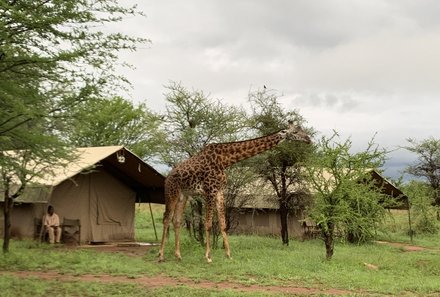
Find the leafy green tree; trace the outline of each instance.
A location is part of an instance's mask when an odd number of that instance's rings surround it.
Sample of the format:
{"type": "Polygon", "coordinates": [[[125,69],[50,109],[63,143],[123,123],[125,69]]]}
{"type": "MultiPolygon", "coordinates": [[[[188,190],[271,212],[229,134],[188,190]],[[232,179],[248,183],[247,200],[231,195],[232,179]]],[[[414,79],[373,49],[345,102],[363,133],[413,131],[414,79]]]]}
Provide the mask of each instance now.
{"type": "Polygon", "coordinates": [[[51,124],[40,117],[39,121],[34,120],[23,124],[15,128],[11,133],[14,137],[7,138],[6,148],[14,147],[16,150],[0,150],[0,192],[2,196],[3,204],[4,227],[3,230],[3,252],[5,253],[9,251],[11,220],[12,211],[15,199],[22,195],[26,188],[33,183],[35,178],[44,176],[44,174],[49,174],[52,167],[60,164],[61,162],[71,160],[75,157],[59,139],[56,135],[50,133],[51,124]]]}
{"type": "Polygon", "coordinates": [[[77,105],[71,110],[71,118],[68,124],[65,128],[68,142],[77,147],[116,145],[124,145],[136,154],[143,159],[150,159],[158,153],[160,140],[164,137],[159,132],[160,117],[147,108],[147,106],[143,103],[135,105],[131,102],[120,97],[114,97],[110,99],[95,98],[77,105]]]}
{"type": "MultiPolygon", "coordinates": [[[[440,208],[440,139],[436,139],[432,137],[421,141],[417,141],[413,139],[408,139],[409,145],[405,149],[418,155],[418,160],[414,164],[407,167],[406,172],[417,177],[423,178],[428,182],[432,189],[433,200],[433,204],[440,208]]],[[[437,212],[437,220],[440,220],[440,209],[437,212]]]]}
{"type": "MultiPolygon", "coordinates": [[[[212,100],[200,90],[189,90],[179,83],[171,82],[167,87],[168,92],[166,95],[167,104],[165,113],[162,118],[164,122],[162,128],[166,136],[160,155],[163,162],[171,167],[199,152],[203,147],[209,143],[234,141],[245,132],[246,122],[246,115],[241,109],[223,104],[220,100],[212,100]]],[[[202,244],[204,240],[203,207],[204,202],[202,197],[193,197],[190,201],[190,209],[186,211],[187,217],[187,223],[192,230],[195,238],[202,244]]]]}
{"type": "Polygon", "coordinates": [[[1,108],[4,112],[0,121],[0,135],[5,135],[16,127],[39,117],[55,117],[72,105],[98,94],[108,94],[118,86],[124,87],[126,79],[116,74],[116,66],[119,65],[117,53],[121,50],[135,50],[138,43],[148,41],[142,38],[134,38],[118,33],[104,33],[98,30],[98,26],[108,23],[121,21],[124,16],[138,14],[135,7],[125,8],[110,0],[98,1],[63,1],[47,0],[25,1],[0,1],[0,56],[1,108]]]}
{"type": "Polygon", "coordinates": [[[337,133],[330,137],[322,137],[317,144],[316,156],[311,158],[306,170],[313,193],[315,203],[309,212],[310,217],[315,221],[320,228],[325,245],[327,259],[331,259],[334,252],[334,242],[337,232],[345,235],[348,240],[360,242],[369,240],[374,235],[374,230],[382,220],[386,213],[381,203],[385,198],[381,193],[379,188],[375,186],[369,171],[378,168],[384,163],[386,152],[380,149],[371,141],[365,150],[357,153],[351,153],[352,143],[350,139],[341,142],[337,133]]]}
{"type": "MultiPolygon", "coordinates": [[[[259,176],[272,186],[276,194],[276,198],[279,205],[279,209],[281,226],[281,237],[283,244],[289,245],[288,224],[288,218],[289,212],[301,213],[311,201],[302,171],[305,162],[313,149],[312,145],[302,143],[285,141],[271,150],[257,156],[252,159],[253,166],[259,176]]],[[[291,110],[285,111],[278,99],[279,99],[278,93],[265,89],[261,91],[251,92],[249,95],[249,100],[252,108],[251,121],[260,136],[266,135],[285,128],[292,119],[301,125],[305,121],[296,110],[291,110]]]]}
{"type": "Polygon", "coordinates": [[[38,175],[35,171],[37,164],[59,162],[68,158],[67,146],[60,137],[59,125],[69,116],[69,109],[78,103],[103,94],[107,96],[121,87],[126,86],[126,79],[116,74],[118,64],[118,52],[122,50],[135,50],[138,44],[149,41],[143,38],[135,38],[119,33],[105,33],[98,29],[105,24],[121,21],[123,17],[138,14],[136,7],[122,7],[115,1],[110,0],[74,1],[38,0],[32,1],[13,0],[0,2],[0,152],[0,165],[2,169],[2,191],[4,195],[5,237],[3,251],[8,251],[10,222],[8,222],[14,201],[32,181],[31,177],[38,175]],[[7,150],[22,151],[17,155],[3,153],[7,150]],[[30,163],[34,169],[29,171],[30,163]]]}

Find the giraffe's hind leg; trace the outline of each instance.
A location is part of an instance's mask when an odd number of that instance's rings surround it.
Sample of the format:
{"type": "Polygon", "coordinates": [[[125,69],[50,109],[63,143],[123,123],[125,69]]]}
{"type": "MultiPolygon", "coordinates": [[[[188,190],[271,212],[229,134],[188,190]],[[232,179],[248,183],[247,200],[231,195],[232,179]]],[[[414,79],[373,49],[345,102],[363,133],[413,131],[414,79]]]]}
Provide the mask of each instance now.
{"type": "Polygon", "coordinates": [[[167,197],[167,193],[165,199],[166,205],[163,220],[163,227],[162,238],[159,253],[159,262],[165,261],[164,260],[164,251],[170,222],[175,212],[176,205],[178,201],[178,195],[176,198],[176,195],[171,196],[171,195],[167,197]]]}
{"type": "Polygon", "coordinates": [[[159,262],[165,261],[164,260],[164,250],[166,242],[169,225],[172,213],[171,211],[167,210],[165,210],[163,221],[163,230],[161,243],[159,253],[159,262]]]}
{"type": "Polygon", "coordinates": [[[181,194],[180,197],[179,201],[177,202],[176,207],[173,218],[174,229],[175,235],[175,255],[178,260],[181,260],[180,245],[180,228],[185,207],[187,198],[185,197],[181,194]]]}

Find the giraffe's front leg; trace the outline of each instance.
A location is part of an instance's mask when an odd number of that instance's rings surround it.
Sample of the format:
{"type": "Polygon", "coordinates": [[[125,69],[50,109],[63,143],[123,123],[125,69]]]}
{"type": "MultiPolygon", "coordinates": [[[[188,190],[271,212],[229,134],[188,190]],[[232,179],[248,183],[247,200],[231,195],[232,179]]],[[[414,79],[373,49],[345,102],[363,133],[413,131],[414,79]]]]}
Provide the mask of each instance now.
{"type": "Polygon", "coordinates": [[[212,263],[211,253],[210,244],[210,233],[212,226],[212,221],[213,213],[212,204],[212,200],[206,202],[206,213],[205,224],[206,244],[206,248],[205,257],[208,263],[212,263]]]}

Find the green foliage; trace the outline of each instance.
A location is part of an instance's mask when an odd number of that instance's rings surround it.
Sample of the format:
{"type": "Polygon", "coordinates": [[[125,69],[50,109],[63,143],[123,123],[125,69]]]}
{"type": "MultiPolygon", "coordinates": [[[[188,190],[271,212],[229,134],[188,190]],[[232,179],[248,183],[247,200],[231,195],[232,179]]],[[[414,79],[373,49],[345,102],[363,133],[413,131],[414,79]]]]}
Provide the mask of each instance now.
{"type": "Polygon", "coordinates": [[[404,190],[406,194],[410,199],[411,211],[412,216],[414,223],[414,230],[418,235],[418,233],[425,234],[437,234],[439,229],[439,225],[436,219],[436,215],[438,210],[438,206],[433,206],[434,202],[433,196],[433,190],[428,183],[413,180],[404,186],[404,190]]]}
{"type": "MultiPolygon", "coordinates": [[[[103,93],[107,94],[118,87],[125,85],[125,78],[114,75],[118,59],[117,52],[121,50],[135,50],[137,44],[149,41],[143,38],[135,38],[119,33],[110,34],[99,31],[97,26],[107,23],[120,21],[125,16],[139,14],[134,7],[123,8],[115,1],[108,0],[100,1],[51,1],[0,1],[0,135],[2,139],[0,149],[16,149],[33,147],[35,135],[43,135],[53,141],[50,137],[57,133],[55,127],[69,115],[69,107],[103,93]]],[[[50,147],[52,143],[48,142],[46,147],[50,147]]]]}
{"type": "Polygon", "coordinates": [[[321,228],[324,240],[326,244],[327,258],[331,258],[333,254],[333,244],[336,233],[343,233],[350,242],[364,242],[372,239],[374,231],[385,215],[385,211],[380,202],[384,200],[379,188],[375,187],[370,174],[370,170],[380,167],[384,161],[386,152],[378,149],[371,140],[366,150],[356,153],[351,153],[352,144],[350,138],[343,142],[339,141],[336,132],[331,138],[323,137],[317,145],[316,157],[315,155],[306,169],[310,183],[314,193],[314,206],[310,210],[310,215],[321,228]]]}
{"type": "Polygon", "coordinates": [[[245,127],[245,113],[239,108],[223,104],[220,100],[212,100],[200,90],[194,90],[190,91],[179,83],[172,82],[167,87],[168,91],[166,98],[167,103],[166,112],[162,117],[164,121],[163,129],[166,135],[166,139],[163,145],[161,158],[164,163],[172,167],[181,161],[199,152],[206,144],[216,142],[227,142],[236,140],[245,127]]]}
{"type": "MultiPolygon", "coordinates": [[[[440,206],[440,139],[436,139],[431,137],[431,138],[426,139],[419,142],[413,139],[408,139],[409,145],[410,146],[404,147],[411,152],[417,154],[418,159],[414,164],[407,167],[406,172],[417,177],[423,178],[427,180],[432,190],[431,194],[434,200],[434,205],[440,206]]],[[[437,210],[437,219],[440,220],[440,212],[437,210]]]]}
{"type": "Polygon", "coordinates": [[[95,98],[79,104],[71,110],[71,120],[67,122],[66,129],[68,142],[77,147],[94,146],[119,145],[123,145],[132,151],[142,159],[149,159],[157,153],[159,144],[163,136],[158,131],[160,120],[159,116],[155,114],[143,103],[136,105],[131,102],[120,97],[114,97],[110,99],[95,98]]]}
{"type": "MultiPolygon", "coordinates": [[[[38,0],[36,1],[2,1],[0,5],[0,52],[2,57],[0,61],[0,74],[9,74],[12,82],[37,79],[43,79],[46,84],[39,86],[41,92],[45,92],[47,98],[61,97],[68,93],[75,93],[79,95],[80,91],[86,91],[85,86],[95,86],[99,83],[100,88],[119,82],[114,73],[118,58],[117,52],[121,50],[135,50],[138,43],[149,41],[143,38],[135,38],[119,33],[105,33],[98,30],[98,26],[106,23],[119,22],[125,16],[135,15],[139,14],[135,7],[123,7],[113,0],[95,1],[58,1],[52,0],[46,1],[38,0]]],[[[107,90],[93,89],[98,92],[107,90]]]]}

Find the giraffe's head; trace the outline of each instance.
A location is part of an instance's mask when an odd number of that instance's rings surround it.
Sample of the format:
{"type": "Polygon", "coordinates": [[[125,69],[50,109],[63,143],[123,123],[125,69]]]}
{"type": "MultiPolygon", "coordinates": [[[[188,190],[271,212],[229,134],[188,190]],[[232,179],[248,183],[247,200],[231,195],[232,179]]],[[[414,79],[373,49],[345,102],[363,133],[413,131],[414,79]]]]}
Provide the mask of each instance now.
{"type": "Polygon", "coordinates": [[[308,134],[296,123],[292,121],[289,121],[289,125],[287,129],[280,131],[280,132],[284,137],[285,139],[289,140],[305,142],[305,143],[310,144],[311,140],[308,134]]]}

